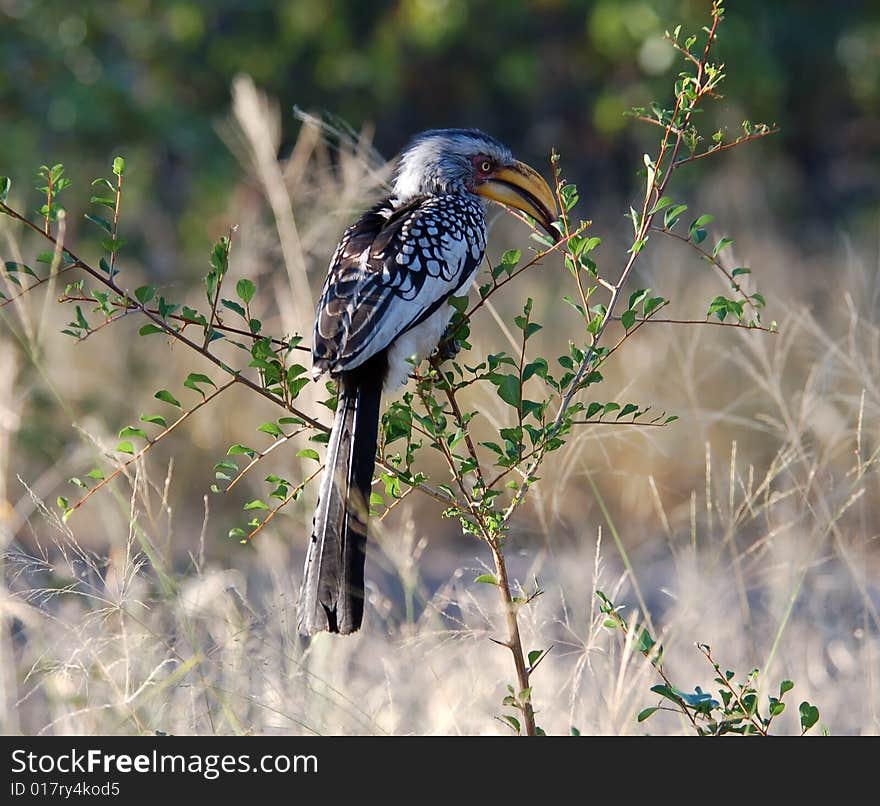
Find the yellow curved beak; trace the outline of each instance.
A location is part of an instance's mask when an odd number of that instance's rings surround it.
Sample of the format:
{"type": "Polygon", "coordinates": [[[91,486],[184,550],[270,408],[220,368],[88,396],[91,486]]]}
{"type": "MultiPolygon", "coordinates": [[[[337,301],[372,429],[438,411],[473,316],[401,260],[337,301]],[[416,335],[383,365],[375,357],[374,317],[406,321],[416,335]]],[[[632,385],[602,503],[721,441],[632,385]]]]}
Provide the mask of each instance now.
{"type": "Polygon", "coordinates": [[[536,220],[555,240],[559,240],[561,234],[552,224],[557,220],[558,215],[555,197],[549,186],[537,171],[524,163],[516,161],[513,165],[501,166],[494,171],[482,182],[476,185],[474,192],[479,195],[501,204],[524,212],[536,220]]]}

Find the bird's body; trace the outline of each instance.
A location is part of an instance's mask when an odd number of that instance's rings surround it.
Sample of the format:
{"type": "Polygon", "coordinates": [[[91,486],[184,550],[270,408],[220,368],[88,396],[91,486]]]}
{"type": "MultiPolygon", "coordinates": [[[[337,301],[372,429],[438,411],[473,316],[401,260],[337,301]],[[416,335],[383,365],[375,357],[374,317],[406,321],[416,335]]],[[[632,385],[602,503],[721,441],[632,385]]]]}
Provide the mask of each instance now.
{"type": "Polygon", "coordinates": [[[549,230],[554,203],[548,187],[536,172],[515,160],[503,145],[479,131],[449,129],[429,131],[418,137],[401,157],[392,196],[380,202],[346,230],[333,256],[317,310],[313,349],[313,373],[316,378],[327,372],[339,383],[339,398],[307,554],[299,607],[299,628],[304,635],[322,631],[349,633],[361,627],[364,598],[363,575],[371,482],[374,468],[382,390],[393,390],[406,381],[413,361],[427,357],[437,346],[452,317],[449,297],[466,293],[482,261],[486,245],[485,197],[523,209],[549,230]]]}
{"type": "Polygon", "coordinates": [[[440,196],[420,197],[405,202],[393,197],[374,207],[344,233],[330,266],[334,267],[325,280],[315,328],[314,373],[336,375],[357,367],[381,350],[389,349],[387,389],[391,390],[404,383],[411,367],[407,360],[415,355],[422,359],[435,348],[452,314],[447,303],[449,296],[467,291],[481,262],[486,244],[485,206],[481,200],[448,194],[440,196]]]}

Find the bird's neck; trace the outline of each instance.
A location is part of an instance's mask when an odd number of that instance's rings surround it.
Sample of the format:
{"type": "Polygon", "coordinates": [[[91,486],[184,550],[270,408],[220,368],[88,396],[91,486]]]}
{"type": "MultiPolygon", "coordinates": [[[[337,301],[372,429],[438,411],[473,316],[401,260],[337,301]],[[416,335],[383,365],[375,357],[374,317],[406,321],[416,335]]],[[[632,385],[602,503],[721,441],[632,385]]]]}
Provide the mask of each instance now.
{"type": "Polygon", "coordinates": [[[390,197],[391,205],[396,209],[410,204],[419,199],[428,199],[446,197],[455,197],[478,206],[485,212],[487,206],[485,200],[481,197],[464,190],[446,190],[439,188],[427,191],[422,187],[411,188],[395,183],[393,191],[390,197]]]}

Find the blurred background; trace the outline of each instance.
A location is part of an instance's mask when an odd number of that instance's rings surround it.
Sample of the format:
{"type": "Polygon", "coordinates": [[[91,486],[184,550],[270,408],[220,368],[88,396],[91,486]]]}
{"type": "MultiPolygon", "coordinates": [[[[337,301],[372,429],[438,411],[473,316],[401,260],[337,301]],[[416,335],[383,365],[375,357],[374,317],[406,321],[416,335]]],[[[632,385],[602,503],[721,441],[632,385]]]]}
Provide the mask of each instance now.
{"type": "MultiPolygon", "coordinates": [[[[511,533],[512,566],[524,586],[537,576],[547,593],[529,616],[528,637],[565,647],[547,661],[543,708],[548,731],[642,732],[633,715],[650,702],[651,673],[599,628],[591,592],[600,582],[663,631],[681,687],[712,682],[691,644],[707,640],[732,668],[766,667],[771,678],[792,677],[834,733],[876,733],[880,729],[877,481],[872,471],[880,430],[877,202],[880,176],[880,10],[876,3],[760,2],[729,2],[715,57],[727,65],[723,100],[706,109],[700,127],[737,132],[743,119],[779,125],[780,134],[687,167],[670,191],[695,214],[712,213],[711,235],[735,237],[731,265],[749,265],[781,335],[659,325],[629,343],[607,370],[601,399],[648,403],[681,419],[665,430],[602,426],[585,430],[546,475],[511,533]]],[[[624,116],[631,107],[667,102],[681,62],[663,38],[664,30],[699,31],[709,18],[705,0],[316,2],[48,2],[0,0],[0,173],[13,178],[12,204],[33,211],[36,167],[61,161],[74,184],[65,193],[68,243],[95,260],[100,250],[86,213],[92,177],[109,175],[113,156],[126,156],[121,265],[126,288],[151,282],[172,299],[199,301],[212,242],[237,225],[231,273],[256,279],[266,331],[308,334],[318,289],[339,233],[386,186],[391,160],[417,131],[436,126],[479,126],[508,143],[519,158],[549,173],[549,148],[560,151],[564,174],[582,190],[580,213],[603,239],[596,261],[611,276],[622,263],[631,224],[622,215],[639,196],[642,153],[656,151],[657,130],[624,116]],[[305,125],[294,107],[326,123],[305,125]]],[[[214,466],[231,442],[255,442],[255,427],[278,413],[238,390],[152,451],[130,480],[100,494],[64,525],[53,512],[56,495],[77,497],[67,478],[85,473],[162,388],[179,390],[186,373],[206,368],[178,348],[137,338],[138,322],[122,322],[77,345],[59,333],[73,313],[38,293],[0,311],[0,529],[7,560],[2,658],[5,732],[107,732],[494,732],[508,671],[485,638],[496,629],[495,602],[469,580],[489,557],[430,502],[411,497],[382,522],[370,560],[371,616],[362,637],[303,645],[291,634],[302,553],[313,499],[307,494],[246,548],[226,536],[262,479],[236,497],[210,495],[214,466]]],[[[708,301],[725,287],[692,252],[652,240],[633,282],[671,298],[670,317],[703,319],[708,301]]],[[[549,267],[498,297],[499,314],[509,322],[530,295],[545,326],[536,348],[558,356],[578,324],[558,311],[561,268],[549,267]]],[[[44,247],[6,219],[0,221],[0,258],[30,261],[44,247]]],[[[489,256],[530,244],[520,225],[495,216],[489,256]]],[[[504,332],[487,316],[474,327],[474,350],[482,355],[505,345],[504,332]]],[[[315,468],[290,454],[266,461],[266,469],[295,479],[315,468]]],[[[492,398],[475,400],[491,424],[503,424],[504,405],[492,398]]],[[[309,387],[302,400],[314,405],[324,390],[309,387]]],[[[672,717],[658,732],[685,729],[672,717]]]]}

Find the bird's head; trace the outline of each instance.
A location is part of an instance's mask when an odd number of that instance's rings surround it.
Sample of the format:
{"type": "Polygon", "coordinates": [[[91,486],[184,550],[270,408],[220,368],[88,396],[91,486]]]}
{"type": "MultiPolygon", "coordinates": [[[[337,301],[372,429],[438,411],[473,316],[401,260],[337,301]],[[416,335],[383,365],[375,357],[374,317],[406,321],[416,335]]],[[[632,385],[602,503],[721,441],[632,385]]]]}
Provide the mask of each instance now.
{"type": "Polygon", "coordinates": [[[424,132],[416,137],[401,156],[394,183],[395,194],[404,202],[418,195],[435,195],[471,193],[524,212],[533,218],[556,240],[560,233],[552,226],[557,217],[554,194],[539,173],[529,166],[516,160],[509,148],[481,131],[474,129],[438,129],[424,132]]]}

